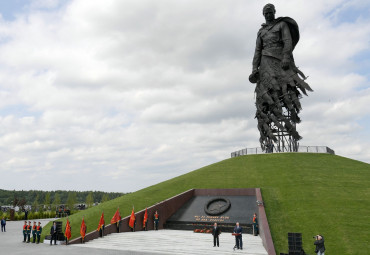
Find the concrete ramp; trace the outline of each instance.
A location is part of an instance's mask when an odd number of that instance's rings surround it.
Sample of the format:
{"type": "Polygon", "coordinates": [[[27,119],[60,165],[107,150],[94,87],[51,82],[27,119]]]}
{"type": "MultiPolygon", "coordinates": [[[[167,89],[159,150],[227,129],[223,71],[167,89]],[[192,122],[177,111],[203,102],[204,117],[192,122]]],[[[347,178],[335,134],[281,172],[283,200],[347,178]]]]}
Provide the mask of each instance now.
{"type": "Polygon", "coordinates": [[[83,247],[87,249],[91,248],[96,249],[128,251],[139,253],[141,252],[147,254],[197,254],[201,255],[208,254],[234,254],[266,255],[268,254],[263,246],[261,237],[247,234],[243,234],[243,250],[233,250],[235,243],[235,238],[229,233],[222,233],[220,236],[220,247],[213,247],[213,237],[211,234],[199,233],[195,233],[191,231],[173,230],[161,230],[157,231],[150,231],[128,232],[111,234],[102,238],[95,239],[84,244],[75,244],[74,247],[83,247]]]}

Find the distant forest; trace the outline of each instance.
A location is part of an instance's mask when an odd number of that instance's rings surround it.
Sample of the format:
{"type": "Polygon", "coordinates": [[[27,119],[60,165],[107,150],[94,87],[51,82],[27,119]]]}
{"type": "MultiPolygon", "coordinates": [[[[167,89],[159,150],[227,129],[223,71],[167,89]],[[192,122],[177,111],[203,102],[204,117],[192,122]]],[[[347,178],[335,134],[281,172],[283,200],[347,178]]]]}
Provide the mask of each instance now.
{"type": "Polygon", "coordinates": [[[93,203],[99,202],[98,203],[110,200],[116,198],[125,194],[125,193],[110,192],[94,191],[66,191],[62,190],[52,191],[39,191],[41,190],[18,191],[12,190],[14,191],[4,190],[0,189],[0,206],[9,205],[14,205],[14,201],[22,201],[29,205],[36,204],[42,205],[43,204],[53,204],[56,199],[59,203],[57,204],[67,204],[68,198],[72,196],[75,203],[86,203],[87,200],[89,200],[93,203]]]}

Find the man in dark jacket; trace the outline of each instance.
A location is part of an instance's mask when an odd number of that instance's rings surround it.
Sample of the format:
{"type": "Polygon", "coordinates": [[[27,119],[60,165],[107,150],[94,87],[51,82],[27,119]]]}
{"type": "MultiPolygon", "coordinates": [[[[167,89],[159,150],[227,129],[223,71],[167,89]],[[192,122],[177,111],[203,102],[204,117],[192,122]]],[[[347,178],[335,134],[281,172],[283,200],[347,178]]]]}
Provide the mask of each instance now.
{"type": "Polygon", "coordinates": [[[6,221],[4,217],[2,217],[1,224],[1,230],[2,232],[6,232],[6,221]]]}
{"type": "Polygon", "coordinates": [[[218,248],[219,246],[219,235],[221,234],[221,230],[220,229],[217,225],[217,223],[214,223],[214,226],[212,230],[213,240],[214,246],[212,247],[216,247],[216,243],[218,248]]]}
{"type": "Polygon", "coordinates": [[[236,245],[235,245],[237,249],[239,249],[243,250],[242,233],[242,228],[243,227],[239,226],[239,222],[237,222],[235,228],[234,226],[233,234],[235,235],[236,245]]]}
{"type": "Polygon", "coordinates": [[[315,240],[314,245],[316,245],[315,253],[317,253],[317,255],[324,255],[325,250],[324,241],[324,237],[320,235],[316,235],[318,236],[315,236],[315,240]]]}
{"type": "Polygon", "coordinates": [[[51,238],[50,241],[50,245],[52,245],[52,241],[54,240],[54,245],[56,245],[57,237],[57,229],[56,222],[54,221],[50,231],[51,238]]]}

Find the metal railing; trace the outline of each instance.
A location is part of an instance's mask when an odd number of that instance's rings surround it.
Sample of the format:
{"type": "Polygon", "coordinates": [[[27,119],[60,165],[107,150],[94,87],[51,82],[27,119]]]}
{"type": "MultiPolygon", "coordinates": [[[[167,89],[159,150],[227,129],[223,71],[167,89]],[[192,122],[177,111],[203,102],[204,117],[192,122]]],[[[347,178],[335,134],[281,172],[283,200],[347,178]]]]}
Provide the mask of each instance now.
{"type": "MultiPolygon", "coordinates": [[[[326,146],[301,146],[301,144],[298,148],[297,152],[300,153],[327,153],[335,155],[335,151],[330,148],[326,146]]],[[[254,148],[247,148],[237,151],[231,153],[231,158],[240,156],[257,154],[274,153],[283,153],[283,152],[278,151],[274,146],[273,151],[274,152],[267,152],[258,147],[254,148]]],[[[288,151],[284,151],[284,153],[287,152],[288,151]]]]}

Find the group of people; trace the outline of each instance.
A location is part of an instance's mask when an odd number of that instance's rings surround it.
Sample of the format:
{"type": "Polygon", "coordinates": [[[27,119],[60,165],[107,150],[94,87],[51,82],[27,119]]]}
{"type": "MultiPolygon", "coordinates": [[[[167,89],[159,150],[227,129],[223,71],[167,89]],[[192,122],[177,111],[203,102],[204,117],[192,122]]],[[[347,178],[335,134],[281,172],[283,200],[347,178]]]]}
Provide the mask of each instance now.
{"type": "MultiPolygon", "coordinates": [[[[243,246],[242,235],[243,230],[238,221],[236,224],[234,228],[232,233],[235,237],[235,244],[234,249],[238,249],[243,250],[243,246]]],[[[321,235],[318,235],[314,236],[315,240],[314,245],[316,246],[315,253],[318,255],[324,255],[325,249],[324,241],[324,237],[321,235]]],[[[217,223],[214,223],[213,230],[212,228],[213,242],[214,246],[212,247],[219,247],[219,235],[221,234],[221,230],[217,223]]],[[[253,230],[253,235],[256,236],[259,234],[259,228],[257,215],[256,212],[253,216],[252,226],[253,230]]]]}
{"type": "MultiPolygon", "coordinates": [[[[159,224],[159,214],[156,210],[153,216],[154,230],[158,230],[159,224]]],[[[136,217],[137,216],[133,215],[130,217],[133,218],[132,225],[131,227],[130,224],[130,220],[129,222],[129,226],[132,232],[135,232],[136,222],[136,217]]],[[[146,220],[144,215],[144,221],[142,226],[144,231],[147,231],[147,217],[146,220]]],[[[117,222],[117,226],[121,223],[119,222],[121,221],[117,222]]],[[[117,232],[119,232],[119,227],[117,227],[117,232]]]]}
{"type": "MultiPolygon", "coordinates": [[[[31,226],[31,221],[25,221],[23,228],[23,234],[24,238],[23,242],[30,243],[31,241],[31,233],[32,235],[32,243],[38,242],[39,244],[42,231],[41,222],[38,222],[37,226],[35,220],[31,226]]],[[[235,237],[235,244],[234,249],[238,249],[243,250],[243,242],[242,238],[243,230],[242,226],[240,226],[239,222],[236,222],[232,235],[236,236],[235,237]]],[[[320,235],[316,235],[314,245],[316,245],[315,253],[318,255],[324,255],[325,248],[324,243],[324,238],[320,235]]],[[[213,247],[219,247],[219,237],[221,233],[221,228],[215,222],[212,230],[213,240],[213,247]]],[[[51,237],[50,242],[51,246],[53,241],[55,246],[56,244],[58,234],[57,225],[55,221],[51,227],[50,232],[51,237]]],[[[252,225],[253,235],[256,236],[259,234],[259,227],[257,215],[255,212],[253,216],[252,225]]],[[[154,226],[154,230],[158,230],[159,224],[159,215],[157,210],[153,216],[154,226]]],[[[5,230],[5,226],[6,222],[3,216],[1,221],[2,231],[5,230]]],[[[144,230],[146,230],[146,223],[144,226],[144,230]]]]}
{"type": "Polygon", "coordinates": [[[32,243],[35,243],[39,244],[42,231],[41,222],[38,222],[37,226],[35,221],[34,220],[33,225],[31,224],[32,222],[30,221],[29,220],[27,225],[27,221],[25,221],[23,227],[23,234],[24,238],[23,242],[28,243],[30,243],[31,241],[31,234],[32,232],[32,243]]]}
{"type": "MultiPolygon", "coordinates": [[[[41,222],[38,222],[37,226],[35,220],[31,226],[31,221],[25,221],[23,228],[23,234],[24,238],[23,242],[30,243],[31,241],[31,232],[32,234],[32,243],[39,243],[42,231],[41,222]]],[[[243,229],[237,221],[232,233],[235,237],[235,244],[234,249],[238,249],[243,250],[243,244],[242,237],[243,229]]],[[[325,249],[323,236],[319,235],[316,235],[314,245],[316,245],[315,253],[318,255],[324,255],[325,249]]],[[[212,231],[214,247],[219,247],[219,236],[221,233],[221,228],[215,222],[212,231]]],[[[57,238],[57,226],[55,220],[50,230],[51,239],[50,240],[50,245],[52,245],[53,239],[56,246],[57,238]]],[[[253,234],[256,237],[259,233],[259,228],[257,215],[258,214],[254,213],[252,222],[253,234]]],[[[158,230],[159,222],[159,215],[157,211],[156,211],[153,218],[154,222],[154,230],[158,230]]],[[[1,221],[2,231],[4,225],[4,232],[6,222],[3,216],[1,221]]]]}
{"type": "MultiPolygon", "coordinates": [[[[234,250],[235,248],[238,249],[243,250],[243,246],[242,235],[243,230],[238,221],[236,224],[233,230],[233,233],[232,233],[235,237],[235,243],[234,250]]],[[[213,230],[212,228],[213,242],[214,246],[212,247],[219,247],[219,235],[221,234],[221,230],[217,223],[214,223],[213,230]]],[[[253,235],[257,236],[258,234],[258,222],[257,215],[256,212],[253,216],[253,235]]]]}
{"type": "MultiPolygon", "coordinates": [[[[23,242],[26,243],[31,243],[31,233],[32,235],[32,243],[36,243],[39,244],[40,242],[42,230],[41,222],[38,222],[37,226],[35,221],[34,220],[33,225],[31,223],[33,222],[29,221],[27,225],[27,221],[25,221],[23,227],[23,238],[24,236],[23,242]]],[[[54,221],[50,231],[51,238],[50,243],[51,246],[52,244],[53,239],[56,246],[57,236],[57,229],[56,222],[54,221]]]]}
{"type": "MultiPolygon", "coordinates": [[[[136,217],[135,215],[131,215],[129,223],[129,225],[131,232],[135,232],[136,224],[136,217]],[[131,219],[132,217],[132,221],[130,224],[131,219]]],[[[153,216],[154,230],[158,230],[159,224],[159,216],[158,211],[155,211],[154,215],[153,216]]],[[[147,217],[146,220],[144,215],[144,219],[143,224],[142,226],[144,231],[146,231],[148,230],[147,225],[147,217]]],[[[116,222],[117,233],[121,232],[120,231],[121,220],[120,220],[116,222]]],[[[102,236],[104,235],[99,235],[102,236]]]]}
{"type": "MultiPolygon", "coordinates": [[[[234,247],[235,248],[243,250],[242,233],[243,229],[242,228],[239,224],[239,222],[237,222],[235,228],[234,226],[233,234],[235,237],[235,241],[236,243],[234,247]]],[[[217,223],[214,223],[214,225],[212,231],[214,247],[219,247],[219,235],[221,234],[221,230],[217,223]]]]}
{"type": "MultiPolygon", "coordinates": [[[[50,244],[51,245],[52,245],[54,239],[54,243],[56,246],[57,237],[58,239],[58,234],[57,225],[55,221],[54,221],[50,231],[50,237],[51,235],[50,244]]],[[[99,236],[102,237],[104,236],[105,223],[104,218],[104,214],[102,214],[102,216],[99,222],[98,230],[99,232],[99,236]]],[[[159,226],[159,216],[158,211],[155,211],[154,215],[153,216],[154,226],[154,230],[158,230],[159,226]]],[[[117,211],[118,215],[117,219],[119,220],[110,223],[115,224],[116,228],[117,228],[117,232],[120,232],[121,222],[121,217],[118,210],[117,211]]],[[[133,223],[130,227],[131,231],[135,233],[136,217],[133,217],[133,223]]],[[[147,226],[146,221],[143,225],[143,229],[147,231],[147,226]]],[[[86,224],[85,226],[85,230],[84,231],[86,235],[86,224]]],[[[69,225],[69,231],[71,231],[71,227],[69,225]]],[[[66,239],[66,244],[68,244],[68,239],[66,239]]],[[[27,230],[28,226],[23,227],[27,230]]],[[[115,218],[115,216],[112,217],[115,218]]]]}

